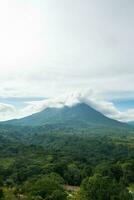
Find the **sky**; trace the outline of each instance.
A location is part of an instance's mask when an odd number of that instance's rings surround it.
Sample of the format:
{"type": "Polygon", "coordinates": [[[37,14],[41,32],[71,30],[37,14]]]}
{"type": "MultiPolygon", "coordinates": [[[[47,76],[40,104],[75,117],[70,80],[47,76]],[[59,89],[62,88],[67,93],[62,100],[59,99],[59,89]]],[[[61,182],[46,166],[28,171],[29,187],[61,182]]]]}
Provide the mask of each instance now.
{"type": "Polygon", "coordinates": [[[133,10],[134,4],[133,0],[79,0],[5,0],[0,2],[0,120],[6,120],[14,118],[19,118],[39,111],[47,106],[56,104],[61,101],[65,103],[68,98],[73,102],[77,101],[86,101],[106,115],[115,119],[123,121],[134,121],[134,58],[133,54],[134,38],[134,14],[133,10]]]}

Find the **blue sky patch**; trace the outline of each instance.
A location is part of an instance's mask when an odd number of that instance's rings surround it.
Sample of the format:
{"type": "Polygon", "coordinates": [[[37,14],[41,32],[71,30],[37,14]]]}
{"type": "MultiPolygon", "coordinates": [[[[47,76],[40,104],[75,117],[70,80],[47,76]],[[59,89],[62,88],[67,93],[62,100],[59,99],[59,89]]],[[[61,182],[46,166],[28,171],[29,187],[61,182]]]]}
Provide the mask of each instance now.
{"type": "Polygon", "coordinates": [[[125,111],[129,109],[133,109],[134,107],[134,99],[130,99],[129,100],[127,99],[123,99],[125,100],[122,99],[120,100],[113,100],[112,102],[114,103],[115,107],[116,107],[121,111],[125,111]]]}

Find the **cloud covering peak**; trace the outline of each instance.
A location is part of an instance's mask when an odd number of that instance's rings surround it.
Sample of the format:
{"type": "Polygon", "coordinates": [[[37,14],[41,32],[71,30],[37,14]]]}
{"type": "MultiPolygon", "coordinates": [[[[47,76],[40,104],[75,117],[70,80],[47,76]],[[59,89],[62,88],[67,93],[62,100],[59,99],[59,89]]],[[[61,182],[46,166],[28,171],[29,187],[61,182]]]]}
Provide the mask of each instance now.
{"type": "Polygon", "coordinates": [[[78,102],[85,102],[106,115],[121,120],[133,120],[133,109],[122,112],[118,110],[112,102],[113,99],[120,98],[130,98],[134,99],[134,58],[133,53],[134,39],[134,14],[133,9],[134,5],[134,1],[118,0],[65,0],[29,0],[25,1],[11,0],[0,1],[0,81],[0,98],[19,98],[44,97],[45,100],[34,102],[27,102],[23,108],[17,108],[11,104],[1,104],[0,111],[0,120],[22,117],[40,111],[48,106],[55,106],[72,105],[78,102]],[[89,87],[101,95],[106,101],[96,96],[91,92],[83,94],[89,87]],[[66,93],[70,95],[59,95],[66,93]]]}
{"type": "Polygon", "coordinates": [[[0,120],[4,121],[5,120],[16,118],[20,118],[39,112],[49,107],[53,107],[60,108],[65,106],[69,106],[70,107],[75,105],[79,103],[85,103],[95,109],[108,117],[121,121],[125,122],[134,120],[134,109],[129,109],[126,111],[119,111],[112,102],[107,101],[103,100],[95,95],[93,94],[92,90],[89,90],[89,91],[82,94],[83,93],[72,93],[67,95],[63,95],[59,96],[60,97],[46,99],[38,101],[31,101],[25,102],[25,106],[22,108],[15,108],[15,106],[7,104],[0,104],[0,111],[1,115],[0,116],[0,120]]]}

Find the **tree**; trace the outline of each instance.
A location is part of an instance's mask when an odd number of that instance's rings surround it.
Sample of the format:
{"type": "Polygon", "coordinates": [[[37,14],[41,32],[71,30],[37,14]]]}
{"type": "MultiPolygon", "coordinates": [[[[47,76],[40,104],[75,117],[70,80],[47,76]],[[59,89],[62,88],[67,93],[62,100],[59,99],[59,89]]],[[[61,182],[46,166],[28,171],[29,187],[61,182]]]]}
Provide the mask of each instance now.
{"type": "Polygon", "coordinates": [[[68,166],[66,173],[64,174],[66,181],[67,179],[68,184],[73,185],[79,185],[81,181],[81,174],[80,170],[76,164],[74,163],[70,163],[68,166]]]}
{"type": "Polygon", "coordinates": [[[113,179],[117,179],[115,180],[120,181],[121,177],[123,176],[123,172],[120,165],[118,164],[113,164],[105,162],[100,164],[96,167],[95,172],[101,174],[103,176],[108,176],[112,178],[113,179]]]}
{"type": "Polygon", "coordinates": [[[50,199],[57,200],[66,200],[66,194],[63,188],[62,183],[63,185],[63,180],[58,174],[52,173],[53,174],[46,175],[41,177],[35,181],[33,180],[32,182],[32,180],[25,185],[25,189],[29,194],[30,192],[31,196],[38,197],[36,196],[41,197],[47,200],[52,200],[50,199]]]}
{"type": "Polygon", "coordinates": [[[133,183],[134,181],[134,163],[130,162],[126,162],[122,164],[123,176],[123,180],[126,185],[130,183],[133,183]]]}
{"type": "Polygon", "coordinates": [[[129,193],[125,187],[125,186],[119,183],[115,180],[109,177],[108,176],[104,177],[98,174],[97,174],[92,177],[86,178],[82,183],[80,191],[80,198],[86,200],[130,200],[132,199],[129,193]]]}

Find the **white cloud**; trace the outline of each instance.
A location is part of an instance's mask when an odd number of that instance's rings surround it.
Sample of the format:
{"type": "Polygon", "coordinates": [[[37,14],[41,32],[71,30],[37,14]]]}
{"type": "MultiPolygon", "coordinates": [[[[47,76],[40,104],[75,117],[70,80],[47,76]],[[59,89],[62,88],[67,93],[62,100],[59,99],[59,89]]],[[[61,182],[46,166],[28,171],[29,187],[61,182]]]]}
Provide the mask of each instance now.
{"type": "Polygon", "coordinates": [[[77,90],[82,91],[90,87],[104,94],[118,92],[116,93],[127,91],[133,93],[134,89],[134,67],[133,46],[134,42],[133,38],[134,32],[133,20],[134,16],[133,9],[134,1],[111,0],[113,1],[99,0],[94,1],[88,0],[61,0],[47,0],[35,1],[29,0],[25,1],[11,0],[5,0],[0,2],[0,78],[0,97],[7,97],[40,96],[49,97],[53,97],[63,93],[73,92],[77,90]]]}
{"type": "Polygon", "coordinates": [[[15,107],[9,104],[0,103],[0,121],[2,121],[14,118],[17,114],[17,111],[15,107]]]}
{"type": "Polygon", "coordinates": [[[118,110],[112,102],[105,101],[96,96],[97,95],[93,93],[92,90],[89,90],[89,91],[82,94],[83,93],[74,93],[66,95],[62,95],[56,98],[47,99],[39,101],[24,102],[26,103],[26,106],[24,108],[16,109],[13,106],[5,104],[0,104],[0,110],[1,116],[0,120],[5,120],[15,118],[21,118],[41,111],[47,108],[48,107],[56,107],[60,108],[64,106],[72,106],[78,103],[85,103],[97,110],[105,115],[109,117],[117,120],[126,122],[129,121],[133,121],[134,119],[134,109],[130,109],[126,111],[122,112],[118,110]]]}
{"type": "Polygon", "coordinates": [[[51,97],[47,100],[36,102],[29,102],[23,109],[19,109],[7,104],[0,104],[0,120],[22,117],[40,111],[48,106],[52,106],[73,105],[79,101],[87,103],[106,115],[122,121],[134,120],[133,109],[122,112],[118,111],[114,105],[110,100],[116,98],[134,98],[134,58],[133,53],[134,39],[133,41],[134,29],[133,23],[134,13],[133,11],[134,1],[111,0],[113,1],[99,0],[94,1],[88,0],[50,0],[44,0],[36,1],[29,0],[25,1],[11,0],[0,1],[0,81],[0,97],[51,97]],[[90,92],[83,94],[89,87],[98,94],[90,92]],[[102,97],[107,100],[103,102],[102,97]],[[69,93],[73,95],[65,95],[69,93]]]}

